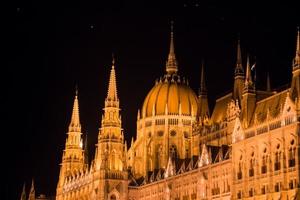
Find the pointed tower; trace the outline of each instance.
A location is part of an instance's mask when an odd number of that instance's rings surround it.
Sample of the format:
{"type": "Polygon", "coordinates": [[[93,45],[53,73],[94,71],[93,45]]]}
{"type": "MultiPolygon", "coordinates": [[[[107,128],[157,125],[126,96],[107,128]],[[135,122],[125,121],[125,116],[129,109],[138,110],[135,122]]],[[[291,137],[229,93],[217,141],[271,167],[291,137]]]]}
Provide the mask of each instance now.
{"type": "Polygon", "coordinates": [[[252,78],[250,66],[249,55],[247,58],[247,62],[246,75],[244,87],[243,92],[241,105],[242,109],[242,117],[243,125],[246,129],[247,128],[250,122],[255,106],[256,100],[256,96],[254,84],[252,80],[252,78]]]}
{"type": "Polygon", "coordinates": [[[208,102],[207,93],[205,77],[204,68],[204,61],[202,60],[201,78],[200,82],[199,97],[198,95],[199,103],[199,115],[202,119],[204,116],[208,116],[210,115],[209,111],[208,102]]]}
{"type": "Polygon", "coordinates": [[[69,123],[69,128],[65,145],[65,148],[63,152],[62,161],[60,171],[59,179],[57,189],[57,193],[58,197],[61,194],[63,185],[66,177],[72,176],[73,175],[84,168],[84,151],[83,149],[81,127],[79,115],[78,92],[78,90],[76,89],[71,120],[70,125],[69,123]]]}
{"type": "Polygon", "coordinates": [[[235,70],[234,77],[234,85],[233,96],[234,100],[239,100],[239,102],[241,102],[244,85],[245,79],[243,66],[242,68],[242,60],[240,44],[240,39],[238,39],[237,50],[237,58],[235,70]]]}
{"type": "Polygon", "coordinates": [[[35,200],[35,190],[34,185],[34,181],[32,178],[32,182],[29,195],[28,200],[35,200]]]}
{"type": "Polygon", "coordinates": [[[290,92],[292,100],[296,101],[295,100],[296,98],[300,99],[300,37],[299,26],[298,28],[297,34],[296,51],[294,61],[293,63],[292,78],[291,88],[291,92],[290,92]]]}
{"type": "Polygon", "coordinates": [[[21,195],[20,200],[26,200],[26,189],[25,184],[24,182],[21,195]]]}
{"type": "Polygon", "coordinates": [[[121,120],[119,104],[119,99],[117,93],[116,77],[115,66],[115,61],[113,57],[108,88],[107,96],[105,100],[104,114],[101,121],[101,127],[99,130],[98,137],[97,152],[95,156],[96,167],[96,171],[99,171],[100,175],[99,186],[99,192],[97,195],[97,199],[109,199],[109,194],[119,183],[119,191],[120,199],[126,199],[126,192],[120,192],[122,191],[126,191],[128,186],[126,181],[128,177],[126,165],[126,155],[125,151],[123,130],[121,126],[121,120]]]}
{"type": "Polygon", "coordinates": [[[171,29],[170,44],[170,48],[168,58],[166,65],[166,69],[167,75],[169,75],[176,74],[178,70],[178,66],[177,61],[175,56],[174,43],[173,25],[173,21],[171,21],[171,29]]]}

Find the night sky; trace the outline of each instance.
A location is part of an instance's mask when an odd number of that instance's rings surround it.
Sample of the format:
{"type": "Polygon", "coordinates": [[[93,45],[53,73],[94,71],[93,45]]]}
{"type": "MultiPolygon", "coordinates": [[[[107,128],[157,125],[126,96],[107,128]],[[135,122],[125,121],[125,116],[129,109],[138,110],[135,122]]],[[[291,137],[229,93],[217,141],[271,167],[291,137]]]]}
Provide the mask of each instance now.
{"type": "Polygon", "coordinates": [[[16,32],[13,65],[9,64],[5,85],[7,93],[5,97],[7,103],[3,106],[10,131],[2,131],[2,135],[7,136],[2,142],[6,145],[4,154],[9,156],[3,163],[12,171],[4,174],[7,178],[5,191],[7,200],[19,198],[24,181],[28,192],[32,177],[36,184],[36,193],[54,194],[59,174],[59,166],[70,120],[76,85],[78,83],[80,116],[83,133],[88,133],[89,155],[93,157],[105,98],[107,91],[112,53],[115,55],[118,93],[120,101],[122,120],[125,136],[128,142],[135,136],[137,111],[141,107],[145,97],[154,84],[156,79],[163,75],[169,47],[170,21],[174,19],[175,49],[179,67],[179,74],[189,79],[190,86],[198,92],[201,63],[201,59],[205,61],[206,78],[210,106],[212,110],[216,98],[231,90],[233,83],[233,73],[235,65],[237,39],[240,34],[244,68],[246,63],[246,56],[248,52],[252,63],[257,62],[257,88],[265,89],[267,72],[270,72],[272,88],[286,87],[290,83],[292,60],[295,54],[296,30],[300,23],[299,9],[294,5],[273,4],[268,6],[257,4],[234,5],[203,4],[198,1],[187,1],[164,5],[120,2],[116,3],[93,5],[69,5],[68,9],[46,2],[32,2],[28,5],[16,5],[16,32]]]}

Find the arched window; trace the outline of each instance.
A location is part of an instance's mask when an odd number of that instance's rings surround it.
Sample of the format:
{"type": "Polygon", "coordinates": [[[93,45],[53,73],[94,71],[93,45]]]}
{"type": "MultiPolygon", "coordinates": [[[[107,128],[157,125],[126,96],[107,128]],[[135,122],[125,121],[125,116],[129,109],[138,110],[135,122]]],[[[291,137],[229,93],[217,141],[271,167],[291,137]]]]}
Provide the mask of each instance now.
{"type": "Polygon", "coordinates": [[[238,180],[242,179],[242,161],[240,161],[239,164],[238,169],[237,178],[238,180]]]}
{"type": "Polygon", "coordinates": [[[276,152],[275,155],[274,169],[275,171],[280,170],[280,157],[281,153],[280,152],[276,152]]]}
{"type": "Polygon", "coordinates": [[[172,145],[170,149],[170,152],[171,158],[174,159],[172,160],[177,159],[177,149],[175,145],[172,145]]]}
{"type": "Polygon", "coordinates": [[[267,172],[267,155],[263,155],[262,160],[261,173],[264,174],[267,172]]]}
{"type": "Polygon", "coordinates": [[[275,154],[274,171],[275,170],[276,171],[280,170],[280,166],[281,162],[280,161],[281,157],[280,146],[278,143],[277,148],[275,154]]]}
{"type": "Polygon", "coordinates": [[[294,138],[292,141],[291,139],[290,145],[291,143],[291,147],[289,149],[289,154],[288,159],[289,167],[294,167],[295,165],[295,155],[296,147],[294,145],[295,141],[294,143],[294,138]]]}
{"type": "Polygon", "coordinates": [[[110,200],[117,200],[116,195],[115,196],[114,194],[110,196],[110,200]]]}
{"type": "Polygon", "coordinates": [[[188,139],[187,138],[189,137],[189,133],[188,132],[184,132],[184,138],[188,139]]]}
{"type": "Polygon", "coordinates": [[[254,165],[255,161],[253,157],[250,161],[249,170],[249,177],[253,177],[254,175],[254,165]]]}

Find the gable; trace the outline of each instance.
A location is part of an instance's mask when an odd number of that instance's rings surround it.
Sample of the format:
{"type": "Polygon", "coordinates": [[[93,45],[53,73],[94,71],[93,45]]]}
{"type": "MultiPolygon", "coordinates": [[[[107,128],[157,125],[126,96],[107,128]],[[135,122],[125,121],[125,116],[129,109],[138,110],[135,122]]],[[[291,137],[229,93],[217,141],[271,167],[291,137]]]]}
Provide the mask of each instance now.
{"type": "Polygon", "coordinates": [[[235,123],[232,136],[232,143],[235,143],[244,139],[244,131],[242,127],[240,119],[238,117],[235,119],[235,123]]]}

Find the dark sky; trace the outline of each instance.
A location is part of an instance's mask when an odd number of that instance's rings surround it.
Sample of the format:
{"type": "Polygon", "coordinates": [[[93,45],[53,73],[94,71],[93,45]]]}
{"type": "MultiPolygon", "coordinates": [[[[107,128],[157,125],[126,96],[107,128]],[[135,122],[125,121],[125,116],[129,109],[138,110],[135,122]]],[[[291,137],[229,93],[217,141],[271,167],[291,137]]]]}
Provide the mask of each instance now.
{"type": "Polygon", "coordinates": [[[13,66],[8,69],[7,86],[8,102],[4,107],[10,132],[2,133],[7,137],[4,141],[9,146],[4,153],[9,157],[6,164],[12,171],[6,185],[7,199],[19,198],[24,181],[29,191],[31,177],[35,179],[37,193],[54,194],[58,177],[60,164],[73,103],[75,84],[78,83],[79,93],[80,116],[84,134],[88,131],[90,154],[90,158],[94,156],[95,145],[108,84],[112,51],[115,55],[118,93],[122,111],[123,126],[127,142],[135,133],[137,109],[141,108],[144,98],[154,84],[155,79],[164,74],[165,63],[169,47],[170,20],[174,20],[175,49],[179,65],[179,73],[188,78],[192,88],[197,92],[199,85],[201,58],[205,59],[206,75],[210,107],[213,107],[214,99],[231,90],[233,83],[233,72],[235,64],[237,35],[240,34],[243,58],[246,62],[246,54],[249,53],[253,63],[255,58],[257,65],[257,88],[265,88],[267,71],[269,70],[273,89],[288,84],[291,79],[291,65],[295,52],[296,27],[300,24],[299,9],[294,5],[273,4],[268,6],[257,4],[232,6],[215,4],[204,4],[197,1],[184,1],[180,3],[163,5],[159,4],[126,3],[122,1],[115,3],[96,5],[70,5],[68,9],[46,1],[42,3],[37,2],[17,5],[16,12],[16,33],[13,66]]]}

